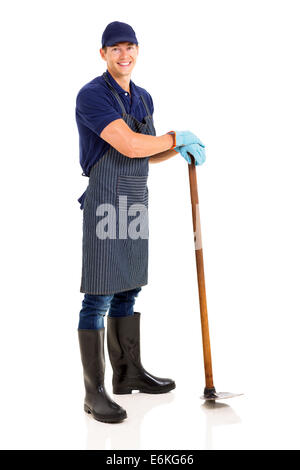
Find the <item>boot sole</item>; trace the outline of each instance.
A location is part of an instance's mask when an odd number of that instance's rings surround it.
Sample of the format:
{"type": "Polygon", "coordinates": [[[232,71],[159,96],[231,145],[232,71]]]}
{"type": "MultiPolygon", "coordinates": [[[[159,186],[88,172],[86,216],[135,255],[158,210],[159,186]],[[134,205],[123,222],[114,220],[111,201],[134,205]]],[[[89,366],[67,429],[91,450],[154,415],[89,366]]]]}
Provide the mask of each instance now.
{"type": "Polygon", "coordinates": [[[122,421],[127,418],[127,414],[125,412],[125,416],[121,417],[111,418],[101,418],[94,414],[92,410],[86,405],[84,405],[84,410],[87,414],[91,414],[95,420],[106,423],[117,423],[122,421]]]}
{"type": "Polygon", "coordinates": [[[166,393],[174,389],[175,389],[176,385],[175,383],[160,389],[148,389],[135,387],[125,388],[113,388],[113,393],[118,395],[127,394],[131,394],[133,390],[137,390],[141,393],[152,394],[161,394],[166,393]]]}

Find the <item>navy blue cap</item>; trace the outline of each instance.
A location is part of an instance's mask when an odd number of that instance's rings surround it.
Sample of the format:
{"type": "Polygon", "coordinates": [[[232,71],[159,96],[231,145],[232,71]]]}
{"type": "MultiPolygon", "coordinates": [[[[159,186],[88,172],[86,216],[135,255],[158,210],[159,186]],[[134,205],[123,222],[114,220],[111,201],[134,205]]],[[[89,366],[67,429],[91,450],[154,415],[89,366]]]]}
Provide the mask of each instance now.
{"type": "Polygon", "coordinates": [[[105,46],[112,46],[118,43],[123,42],[129,42],[134,43],[138,45],[138,42],[134,31],[132,27],[128,24],[121,22],[115,21],[108,24],[105,29],[102,36],[102,48],[105,46]]]}

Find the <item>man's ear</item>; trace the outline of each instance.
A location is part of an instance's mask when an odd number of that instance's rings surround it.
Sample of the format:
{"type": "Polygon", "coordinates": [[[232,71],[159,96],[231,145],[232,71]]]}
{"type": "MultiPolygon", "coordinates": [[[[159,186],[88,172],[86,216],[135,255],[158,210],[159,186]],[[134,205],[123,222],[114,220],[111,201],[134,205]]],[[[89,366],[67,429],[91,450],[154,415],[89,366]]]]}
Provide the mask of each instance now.
{"type": "Polygon", "coordinates": [[[101,47],[99,50],[101,56],[103,60],[106,60],[105,53],[103,49],[101,47]]]}

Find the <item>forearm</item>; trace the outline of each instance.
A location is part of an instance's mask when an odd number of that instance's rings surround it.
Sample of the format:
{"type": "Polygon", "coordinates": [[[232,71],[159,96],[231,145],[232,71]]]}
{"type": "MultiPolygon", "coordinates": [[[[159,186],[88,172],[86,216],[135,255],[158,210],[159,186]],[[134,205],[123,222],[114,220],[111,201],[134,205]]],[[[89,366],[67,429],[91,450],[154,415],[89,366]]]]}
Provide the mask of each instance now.
{"type": "Polygon", "coordinates": [[[151,156],[163,153],[171,148],[174,144],[174,136],[171,134],[165,134],[161,136],[154,136],[137,133],[133,133],[132,142],[131,141],[132,153],[131,151],[132,158],[140,158],[148,156],[151,156]]]}
{"type": "Polygon", "coordinates": [[[178,152],[170,149],[160,153],[150,156],[149,161],[149,163],[159,163],[163,161],[167,160],[176,155],[178,155],[178,152]]]}

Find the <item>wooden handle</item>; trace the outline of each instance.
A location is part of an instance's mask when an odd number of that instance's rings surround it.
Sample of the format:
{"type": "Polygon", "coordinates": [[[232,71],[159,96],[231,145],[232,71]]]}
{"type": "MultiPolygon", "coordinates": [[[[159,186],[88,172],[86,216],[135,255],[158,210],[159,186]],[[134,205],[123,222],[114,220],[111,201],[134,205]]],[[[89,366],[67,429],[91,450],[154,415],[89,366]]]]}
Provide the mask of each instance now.
{"type": "Polygon", "coordinates": [[[205,283],[204,268],[202,243],[201,234],[200,216],[198,199],[197,178],[195,160],[193,156],[189,154],[191,158],[191,164],[188,165],[189,171],[189,177],[192,212],[194,236],[196,262],[200,310],[202,337],[205,375],[206,381],[206,387],[210,389],[214,387],[213,380],[212,364],[210,342],[207,307],[205,283]]]}

